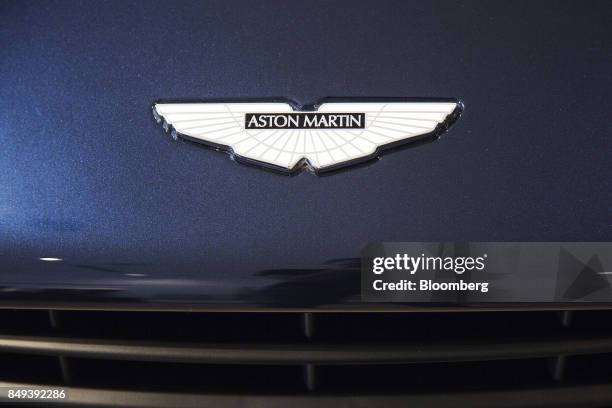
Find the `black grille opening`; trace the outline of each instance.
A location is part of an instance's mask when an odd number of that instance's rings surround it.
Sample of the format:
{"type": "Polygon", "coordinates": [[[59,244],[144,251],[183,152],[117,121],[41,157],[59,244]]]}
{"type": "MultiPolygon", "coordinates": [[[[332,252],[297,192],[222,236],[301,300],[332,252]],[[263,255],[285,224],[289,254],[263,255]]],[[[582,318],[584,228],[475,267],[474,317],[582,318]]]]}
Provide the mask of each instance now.
{"type": "Polygon", "coordinates": [[[294,314],[274,313],[192,313],[178,312],[158,313],[103,311],[65,311],[57,313],[62,332],[70,336],[81,336],[93,338],[150,339],[169,341],[200,342],[263,342],[296,341],[303,339],[300,317],[294,314]]]}
{"type": "Polygon", "coordinates": [[[494,338],[507,338],[527,336],[549,336],[559,335],[566,331],[560,323],[560,314],[552,312],[510,312],[498,313],[484,312],[462,313],[438,313],[416,312],[414,313],[368,313],[322,314],[317,316],[317,335],[320,339],[328,341],[342,341],[348,339],[353,342],[362,341],[380,341],[393,342],[437,340],[447,338],[494,338]]]}
{"type": "Polygon", "coordinates": [[[566,374],[565,383],[570,384],[609,383],[612,379],[612,353],[608,354],[597,354],[577,356],[572,356],[567,358],[566,367],[566,374]]]}
{"type": "Polygon", "coordinates": [[[444,392],[463,392],[487,389],[488,391],[510,389],[521,389],[556,386],[550,374],[547,359],[519,359],[519,360],[467,362],[399,365],[337,366],[325,366],[317,368],[317,388],[322,392],[333,392],[351,393],[357,389],[364,393],[435,393],[444,390],[444,392]]]}
{"type": "Polygon", "coordinates": [[[37,384],[59,385],[63,384],[62,376],[57,357],[49,356],[21,354],[7,353],[0,353],[0,382],[30,383],[37,384]]]}
{"type": "Polygon", "coordinates": [[[303,373],[300,366],[238,365],[211,365],[100,360],[94,359],[71,359],[69,363],[73,380],[71,386],[95,387],[104,384],[108,387],[120,389],[149,390],[153,389],[158,391],[187,392],[196,390],[200,392],[245,393],[286,393],[305,392],[305,387],[302,379],[303,373]]]}
{"type": "Polygon", "coordinates": [[[612,320],[612,310],[590,310],[588,311],[574,312],[568,326],[570,326],[573,331],[601,333],[612,334],[612,325],[608,323],[612,320]]]}
{"type": "Polygon", "coordinates": [[[50,334],[52,329],[49,317],[49,312],[41,310],[15,309],[0,309],[0,329],[2,333],[23,334],[50,334]]]}

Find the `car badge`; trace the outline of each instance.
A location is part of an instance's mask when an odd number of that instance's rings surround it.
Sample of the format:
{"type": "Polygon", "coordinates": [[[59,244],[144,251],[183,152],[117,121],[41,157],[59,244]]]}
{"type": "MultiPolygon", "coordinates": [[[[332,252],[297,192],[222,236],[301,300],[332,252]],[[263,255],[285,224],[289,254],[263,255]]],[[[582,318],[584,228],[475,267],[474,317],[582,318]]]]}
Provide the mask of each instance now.
{"type": "Polygon", "coordinates": [[[236,161],[268,168],[288,173],[294,173],[306,169],[319,174],[367,161],[380,156],[384,151],[428,137],[436,140],[462,113],[463,104],[456,100],[399,100],[395,99],[351,101],[328,99],[316,105],[300,107],[289,101],[247,101],[155,102],[152,107],[154,116],[175,139],[182,138],[204,144],[229,154],[236,161]]]}

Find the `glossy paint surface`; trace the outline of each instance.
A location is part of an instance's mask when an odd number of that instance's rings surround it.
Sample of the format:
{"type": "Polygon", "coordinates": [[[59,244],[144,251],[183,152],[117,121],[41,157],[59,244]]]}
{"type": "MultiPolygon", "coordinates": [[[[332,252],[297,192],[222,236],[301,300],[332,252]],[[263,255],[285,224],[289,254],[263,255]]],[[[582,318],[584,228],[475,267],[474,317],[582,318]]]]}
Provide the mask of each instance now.
{"type": "Polygon", "coordinates": [[[324,306],[359,303],[359,253],[364,244],[377,241],[612,241],[611,180],[612,3],[603,1],[496,1],[246,2],[2,1],[0,11],[0,304],[54,300],[67,303],[113,302],[204,307],[222,305],[324,306]],[[440,140],[386,155],[378,163],[325,177],[304,174],[289,177],[233,163],[224,155],[190,143],[173,141],[152,118],[150,105],[160,98],[290,98],[304,105],[331,96],[457,98],[466,105],[462,116],[440,140]]]}

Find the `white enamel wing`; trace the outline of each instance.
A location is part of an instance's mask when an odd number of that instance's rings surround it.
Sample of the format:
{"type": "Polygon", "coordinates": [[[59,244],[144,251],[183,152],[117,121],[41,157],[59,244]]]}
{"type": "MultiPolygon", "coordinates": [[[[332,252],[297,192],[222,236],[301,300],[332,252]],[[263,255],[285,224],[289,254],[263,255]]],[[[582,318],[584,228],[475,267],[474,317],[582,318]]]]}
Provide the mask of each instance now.
{"type": "Polygon", "coordinates": [[[229,103],[206,102],[202,103],[156,103],[153,108],[156,119],[164,122],[165,129],[174,128],[176,134],[217,147],[225,148],[235,156],[290,172],[305,163],[314,171],[324,171],[374,156],[383,146],[409,140],[431,133],[457,109],[457,102],[330,102],[321,104],[316,112],[352,113],[365,112],[364,129],[246,129],[244,116],[248,113],[289,113],[294,111],[290,104],[281,102],[235,102],[229,103]]]}

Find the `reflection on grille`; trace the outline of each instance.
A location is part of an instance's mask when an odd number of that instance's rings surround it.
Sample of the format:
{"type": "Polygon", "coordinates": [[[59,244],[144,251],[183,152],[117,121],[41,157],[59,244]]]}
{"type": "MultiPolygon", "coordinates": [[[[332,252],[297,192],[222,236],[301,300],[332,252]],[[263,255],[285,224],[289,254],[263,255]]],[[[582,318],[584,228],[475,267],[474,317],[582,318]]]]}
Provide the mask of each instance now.
{"type": "Polygon", "coordinates": [[[500,311],[380,313],[239,313],[8,310],[0,311],[0,383],[69,386],[72,398],[80,404],[114,403],[135,406],[197,406],[208,403],[235,404],[253,402],[271,406],[330,404],[380,404],[386,406],[423,402],[436,406],[461,403],[489,405],[514,403],[527,404],[606,404],[612,402],[612,311],[500,311]]]}

